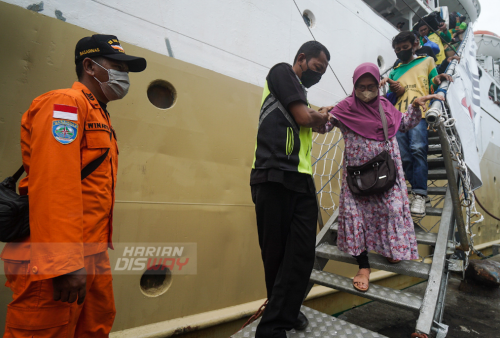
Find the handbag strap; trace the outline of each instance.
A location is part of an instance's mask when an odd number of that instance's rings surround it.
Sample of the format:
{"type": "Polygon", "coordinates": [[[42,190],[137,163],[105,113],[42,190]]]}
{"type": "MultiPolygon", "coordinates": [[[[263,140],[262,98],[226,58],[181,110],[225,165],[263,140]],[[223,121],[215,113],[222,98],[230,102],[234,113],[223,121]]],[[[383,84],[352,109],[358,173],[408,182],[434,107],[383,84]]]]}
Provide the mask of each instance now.
{"type": "Polygon", "coordinates": [[[81,180],[85,179],[88,175],[89,175],[96,169],[100,166],[107,156],[109,152],[109,147],[102,155],[90,163],[82,169],[81,174],[81,180]]]}
{"type": "Polygon", "coordinates": [[[381,118],[383,126],[384,135],[385,137],[386,143],[389,143],[388,134],[388,129],[386,116],[381,103],[379,103],[379,111],[381,118]]]}
{"type": "Polygon", "coordinates": [[[24,169],[24,165],[21,165],[21,166],[12,177],[14,180],[14,182],[17,182],[21,176],[24,172],[25,171],[24,169]]]}
{"type": "MultiPolygon", "coordinates": [[[[388,129],[386,116],[383,108],[381,103],[379,103],[379,112],[381,117],[383,128],[385,139],[386,149],[389,148],[388,129]]],[[[347,166],[347,158],[344,150],[344,161],[346,164],[347,166]]]]}
{"type": "MultiPolygon", "coordinates": [[[[109,147],[102,155],[84,167],[81,172],[81,180],[85,179],[88,175],[89,175],[96,169],[100,166],[107,156],[109,152],[109,147]]],[[[22,165],[16,172],[12,177],[14,180],[16,183],[24,172],[24,166],[22,165]]]]}

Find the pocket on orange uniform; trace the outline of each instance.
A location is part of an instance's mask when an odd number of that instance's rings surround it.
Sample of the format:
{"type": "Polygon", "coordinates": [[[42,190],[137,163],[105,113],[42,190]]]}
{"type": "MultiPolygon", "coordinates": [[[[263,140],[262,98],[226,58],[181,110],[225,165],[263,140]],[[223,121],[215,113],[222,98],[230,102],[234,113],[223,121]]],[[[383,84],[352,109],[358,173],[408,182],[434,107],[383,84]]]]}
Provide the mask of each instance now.
{"type": "MultiPolygon", "coordinates": [[[[87,145],[88,150],[87,151],[89,156],[91,156],[89,163],[103,154],[107,150],[111,148],[111,143],[112,141],[110,137],[111,133],[105,130],[85,130],[85,137],[87,145]]],[[[110,165],[109,160],[104,160],[100,166],[95,171],[105,171],[109,170],[110,165]]]]}
{"type": "Polygon", "coordinates": [[[4,270],[7,280],[6,286],[11,288],[11,289],[14,294],[14,298],[21,294],[26,287],[28,275],[29,263],[25,261],[18,261],[4,260],[4,270]]]}
{"type": "Polygon", "coordinates": [[[70,318],[70,307],[66,304],[57,307],[23,308],[8,305],[7,309],[6,328],[5,337],[21,338],[42,337],[66,337],[68,333],[68,329],[70,318]]]}

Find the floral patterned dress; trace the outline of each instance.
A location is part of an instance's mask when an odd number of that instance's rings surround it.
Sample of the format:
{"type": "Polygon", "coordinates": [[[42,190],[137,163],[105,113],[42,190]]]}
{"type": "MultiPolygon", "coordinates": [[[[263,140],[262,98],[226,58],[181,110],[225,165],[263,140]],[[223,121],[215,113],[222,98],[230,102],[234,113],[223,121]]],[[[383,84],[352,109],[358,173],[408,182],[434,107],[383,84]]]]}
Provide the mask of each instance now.
{"type": "MultiPolygon", "coordinates": [[[[395,185],[389,190],[380,195],[364,196],[353,195],[348,186],[346,178],[347,173],[344,169],[339,205],[338,234],[337,244],[340,250],[354,256],[361,254],[364,250],[373,251],[386,257],[396,260],[410,260],[419,258],[413,223],[411,216],[407,190],[398,143],[395,135],[390,140],[390,154],[395,162],[397,177],[395,185]]],[[[340,129],[344,137],[345,148],[344,167],[348,165],[357,166],[365,163],[383,151],[385,142],[368,139],[354,132],[335,118],[334,126],[340,129]]],[[[421,119],[421,109],[415,109],[411,106],[403,116],[399,130],[405,132],[417,125],[421,119]]]]}

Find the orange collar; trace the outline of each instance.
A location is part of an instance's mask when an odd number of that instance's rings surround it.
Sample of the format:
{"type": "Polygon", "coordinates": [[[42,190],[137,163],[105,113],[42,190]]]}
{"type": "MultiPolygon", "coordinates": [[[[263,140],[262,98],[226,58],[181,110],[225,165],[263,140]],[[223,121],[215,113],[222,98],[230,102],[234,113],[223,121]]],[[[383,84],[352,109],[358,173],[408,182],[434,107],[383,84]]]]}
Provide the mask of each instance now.
{"type": "Polygon", "coordinates": [[[89,102],[92,107],[96,109],[100,109],[101,108],[97,100],[87,87],[80,82],[74,82],[72,89],[76,90],[81,91],[89,102]]]}

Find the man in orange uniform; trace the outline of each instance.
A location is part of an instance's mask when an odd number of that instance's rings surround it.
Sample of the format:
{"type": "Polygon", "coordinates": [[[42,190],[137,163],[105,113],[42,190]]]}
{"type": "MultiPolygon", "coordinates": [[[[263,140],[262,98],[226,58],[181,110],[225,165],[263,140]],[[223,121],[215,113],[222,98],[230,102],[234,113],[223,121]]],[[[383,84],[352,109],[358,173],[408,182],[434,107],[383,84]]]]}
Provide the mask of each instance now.
{"type": "Polygon", "coordinates": [[[21,119],[21,143],[23,163],[27,176],[20,183],[19,189],[21,194],[29,194],[30,237],[20,241],[8,243],[2,253],[7,281],[6,285],[13,291],[13,300],[8,306],[5,333],[3,337],[108,337],[116,313],[113,294],[111,272],[107,248],[112,248],[112,215],[114,203],[118,153],[116,137],[107,108],[107,102],[125,97],[129,87],[128,72],[140,72],[146,68],[146,59],[126,55],[116,36],[108,35],[94,35],[82,39],[76,44],[75,59],[78,80],[71,88],[51,91],[36,98],[21,119]]]}

